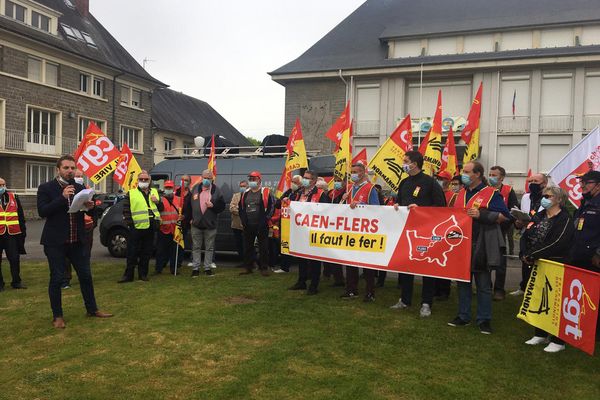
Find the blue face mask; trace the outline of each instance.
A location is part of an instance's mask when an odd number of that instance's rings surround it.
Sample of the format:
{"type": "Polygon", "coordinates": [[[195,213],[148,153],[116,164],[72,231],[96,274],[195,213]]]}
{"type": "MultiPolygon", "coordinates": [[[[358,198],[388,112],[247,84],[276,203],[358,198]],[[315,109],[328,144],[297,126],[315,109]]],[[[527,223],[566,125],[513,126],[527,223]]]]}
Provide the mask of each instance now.
{"type": "Polygon", "coordinates": [[[342,182],[337,181],[335,182],[334,183],[334,189],[337,190],[341,190],[342,188],[342,182]]]}
{"type": "Polygon", "coordinates": [[[239,187],[239,192],[242,193],[246,191],[246,187],[239,187]]]}
{"type": "Polygon", "coordinates": [[[351,174],[351,179],[353,182],[357,182],[359,181],[359,177],[358,174],[351,174]]]}
{"type": "Polygon", "coordinates": [[[6,187],[0,187],[0,196],[4,194],[6,190],[6,187]]]}
{"type": "Polygon", "coordinates": [[[211,185],[212,181],[210,179],[204,178],[202,182],[202,185],[205,187],[207,187],[211,185]]]}
{"type": "Polygon", "coordinates": [[[540,204],[545,210],[549,209],[552,205],[553,204],[551,199],[546,198],[542,198],[540,204]]]}
{"type": "Polygon", "coordinates": [[[464,185],[468,186],[471,185],[472,181],[469,175],[465,174],[461,174],[461,181],[464,185]]]}
{"type": "Polygon", "coordinates": [[[408,174],[411,170],[410,164],[403,164],[402,167],[403,171],[408,174]]]}
{"type": "Polygon", "coordinates": [[[258,182],[254,181],[249,181],[249,183],[248,183],[250,188],[253,189],[254,189],[258,187],[258,182]]]}
{"type": "Polygon", "coordinates": [[[491,176],[493,177],[489,177],[488,179],[490,186],[496,186],[498,183],[498,179],[499,178],[491,176]]]}
{"type": "Polygon", "coordinates": [[[302,186],[306,188],[308,188],[310,185],[310,180],[306,178],[303,178],[302,181],[302,186]]]}

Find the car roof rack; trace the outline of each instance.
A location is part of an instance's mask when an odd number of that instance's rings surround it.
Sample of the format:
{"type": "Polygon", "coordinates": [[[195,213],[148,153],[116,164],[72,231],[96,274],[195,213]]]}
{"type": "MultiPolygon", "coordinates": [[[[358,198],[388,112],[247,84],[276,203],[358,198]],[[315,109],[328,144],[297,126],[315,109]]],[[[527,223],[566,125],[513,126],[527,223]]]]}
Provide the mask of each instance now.
{"type": "MultiPolygon", "coordinates": [[[[286,156],[288,152],[269,152],[268,149],[280,149],[286,145],[276,145],[274,146],[261,146],[215,147],[216,155],[217,158],[234,158],[243,157],[247,158],[266,157],[277,157],[286,156]],[[232,151],[238,150],[238,153],[232,153],[232,151]]],[[[205,147],[203,148],[196,148],[189,154],[184,154],[184,150],[189,152],[190,148],[177,148],[173,149],[163,156],[166,159],[197,159],[208,158],[209,155],[204,153],[210,147],[205,147]]],[[[314,156],[319,154],[320,150],[307,150],[307,156],[314,156]]]]}

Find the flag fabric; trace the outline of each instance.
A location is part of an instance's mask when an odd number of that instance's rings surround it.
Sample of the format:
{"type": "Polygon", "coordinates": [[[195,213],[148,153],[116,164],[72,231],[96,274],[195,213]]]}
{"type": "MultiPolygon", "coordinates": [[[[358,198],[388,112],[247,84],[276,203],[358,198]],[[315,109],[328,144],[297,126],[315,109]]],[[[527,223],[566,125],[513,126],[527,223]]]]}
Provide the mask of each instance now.
{"type": "Polygon", "coordinates": [[[363,148],[352,160],[351,164],[353,165],[358,163],[363,164],[367,169],[368,164],[367,153],[366,148],[363,148]]]}
{"type": "Polygon", "coordinates": [[[525,182],[525,193],[529,193],[529,184],[528,179],[532,176],[532,172],[531,168],[529,168],[525,182]]]}
{"type": "Polygon", "coordinates": [[[441,143],[442,135],[442,95],[441,90],[438,93],[438,97],[436,110],[434,116],[433,124],[427,138],[425,152],[423,155],[424,162],[423,167],[423,172],[428,175],[432,176],[439,171],[441,164],[441,157],[442,147],[441,143]]]}
{"type": "Polygon", "coordinates": [[[126,143],[122,145],[121,155],[119,158],[115,172],[113,176],[113,180],[123,187],[124,192],[128,192],[131,189],[137,187],[137,177],[142,170],[127,144],[126,143]]]}
{"type": "MultiPolygon", "coordinates": [[[[173,241],[178,244],[181,248],[185,248],[184,238],[182,229],[181,224],[182,223],[178,222],[175,227],[175,230],[173,236],[173,241]]],[[[182,212],[184,199],[184,196],[180,196],[180,201],[179,208],[178,212],[180,217],[182,216],[182,212]]],[[[181,183],[181,188],[184,188],[184,183],[182,178],[181,183]]]]}
{"type": "Polygon", "coordinates": [[[596,127],[577,144],[550,170],[549,174],[554,182],[566,191],[571,202],[576,207],[580,207],[582,196],[582,191],[578,177],[582,175],[590,170],[590,162],[592,163],[591,168],[597,170],[600,166],[600,127],[596,127]]]}
{"type": "Polygon", "coordinates": [[[431,132],[431,127],[427,132],[425,137],[424,138],[421,142],[418,149],[419,153],[420,153],[423,155],[425,155],[431,132]]]}
{"type": "Polygon", "coordinates": [[[344,130],[342,134],[342,138],[337,151],[336,156],[334,172],[334,177],[339,179],[343,181],[348,181],[347,178],[350,172],[351,155],[352,153],[350,139],[351,141],[350,132],[350,126],[348,125],[347,129],[344,130]]]}
{"type": "Polygon", "coordinates": [[[474,99],[464,128],[461,133],[461,137],[467,146],[463,158],[463,167],[466,163],[479,159],[480,127],[481,104],[482,96],[482,83],[480,83],[477,93],[474,99]]]}
{"type": "Polygon", "coordinates": [[[526,287],[522,304],[517,315],[518,318],[563,340],[567,343],[582,350],[591,355],[594,353],[596,327],[598,315],[598,306],[600,294],[600,274],[547,260],[539,260],[532,268],[530,277],[526,287]]]}
{"type": "Polygon", "coordinates": [[[105,179],[111,173],[115,171],[118,160],[121,154],[114,144],[94,122],[91,120],[85,134],[74,154],[77,166],[95,185],[105,179]]]}
{"type": "MultiPolygon", "coordinates": [[[[412,140],[412,133],[410,115],[407,115],[373,157],[369,163],[368,168],[374,171],[375,175],[381,177],[394,192],[398,191],[400,183],[407,175],[403,173],[402,166],[403,159],[409,144],[412,140]]],[[[412,150],[412,143],[409,148],[412,150]]]]}
{"type": "Polygon", "coordinates": [[[444,171],[448,173],[450,177],[456,176],[458,171],[458,165],[457,156],[454,138],[452,127],[450,127],[448,133],[446,143],[442,155],[442,166],[441,164],[440,172],[444,171]]]}
{"type": "Polygon", "coordinates": [[[216,154],[215,149],[215,137],[213,133],[211,140],[211,148],[208,161],[208,169],[212,171],[213,177],[213,182],[216,182],[217,172],[216,154]]]}
{"type": "Polygon", "coordinates": [[[515,119],[516,115],[516,88],[514,91],[512,102],[512,118],[515,119]]]}
{"type": "Polygon", "coordinates": [[[304,142],[300,123],[299,119],[297,119],[291,133],[286,146],[286,160],[279,183],[276,190],[276,195],[278,198],[291,187],[292,172],[299,169],[308,167],[307,155],[304,142]]]}
{"type": "Polygon", "coordinates": [[[336,152],[339,148],[343,137],[343,133],[351,127],[350,116],[350,103],[348,102],[344,110],[341,114],[336,121],[326,133],[325,136],[336,144],[335,148],[336,152]]]}

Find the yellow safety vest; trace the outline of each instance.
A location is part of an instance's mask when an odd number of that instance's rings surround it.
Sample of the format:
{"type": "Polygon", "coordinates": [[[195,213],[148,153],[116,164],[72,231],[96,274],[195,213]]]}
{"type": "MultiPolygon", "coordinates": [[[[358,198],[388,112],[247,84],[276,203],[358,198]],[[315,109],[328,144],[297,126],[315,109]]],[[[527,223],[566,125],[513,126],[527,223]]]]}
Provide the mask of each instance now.
{"type": "Polygon", "coordinates": [[[153,195],[159,200],[159,195],[155,187],[150,190],[148,203],[147,204],[143,194],[139,189],[136,188],[129,191],[130,204],[130,208],[133,222],[136,229],[148,229],[150,226],[149,210],[153,213],[155,221],[160,221],[160,214],[154,202],[150,199],[153,195]]]}

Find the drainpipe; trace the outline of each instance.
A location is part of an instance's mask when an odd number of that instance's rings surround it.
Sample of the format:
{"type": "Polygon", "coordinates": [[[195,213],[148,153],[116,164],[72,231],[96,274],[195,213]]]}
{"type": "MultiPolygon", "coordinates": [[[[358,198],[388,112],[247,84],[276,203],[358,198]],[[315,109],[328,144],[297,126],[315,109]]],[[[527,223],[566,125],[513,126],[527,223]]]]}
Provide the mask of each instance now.
{"type": "MultiPolygon", "coordinates": [[[[113,97],[112,106],[112,123],[113,141],[116,141],[117,135],[115,129],[116,131],[116,79],[121,76],[125,74],[124,72],[121,72],[113,76],[112,85],[112,93],[113,97]]],[[[111,181],[114,183],[111,183],[113,190],[115,189],[114,181],[111,181]]]]}
{"type": "Polygon", "coordinates": [[[348,86],[347,82],[344,78],[342,74],[342,70],[340,68],[338,71],[338,75],[339,77],[345,85],[346,86],[345,101],[344,107],[346,103],[347,105],[348,99],[348,86]]]}

